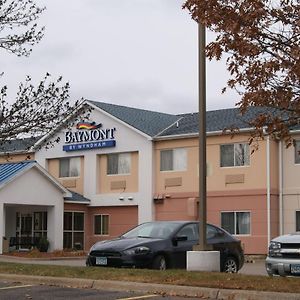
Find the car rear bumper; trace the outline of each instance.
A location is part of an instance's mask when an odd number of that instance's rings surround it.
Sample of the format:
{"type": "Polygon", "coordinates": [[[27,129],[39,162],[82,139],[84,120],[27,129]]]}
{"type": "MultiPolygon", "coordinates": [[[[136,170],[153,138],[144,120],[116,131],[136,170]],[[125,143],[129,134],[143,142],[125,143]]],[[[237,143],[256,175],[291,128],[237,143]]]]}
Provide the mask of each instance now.
{"type": "Polygon", "coordinates": [[[286,276],[290,275],[295,276],[300,276],[300,256],[299,259],[291,259],[270,257],[268,256],[265,263],[267,273],[270,275],[275,275],[286,276]]]}

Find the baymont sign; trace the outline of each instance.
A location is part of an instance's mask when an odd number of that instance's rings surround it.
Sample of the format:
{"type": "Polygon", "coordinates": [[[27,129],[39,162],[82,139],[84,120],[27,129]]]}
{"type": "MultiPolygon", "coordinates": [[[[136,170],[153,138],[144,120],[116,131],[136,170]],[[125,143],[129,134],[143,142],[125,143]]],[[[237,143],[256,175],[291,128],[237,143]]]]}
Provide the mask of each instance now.
{"type": "Polygon", "coordinates": [[[93,149],[98,148],[115,147],[116,143],[114,133],[115,135],[116,128],[100,129],[103,125],[101,123],[97,124],[94,122],[81,122],[76,125],[77,131],[69,131],[65,132],[65,144],[63,147],[63,151],[69,152],[70,151],[75,151],[93,149]]]}

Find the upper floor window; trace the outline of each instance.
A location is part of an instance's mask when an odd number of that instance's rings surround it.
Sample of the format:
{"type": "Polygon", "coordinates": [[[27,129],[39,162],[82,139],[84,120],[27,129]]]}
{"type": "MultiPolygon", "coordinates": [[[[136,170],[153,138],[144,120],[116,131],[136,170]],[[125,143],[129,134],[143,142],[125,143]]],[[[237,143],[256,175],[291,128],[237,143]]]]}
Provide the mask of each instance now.
{"type": "Polygon", "coordinates": [[[71,158],[60,158],[59,161],[59,177],[78,177],[80,174],[80,157],[73,157],[71,158]]]}
{"type": "Polygon", "coordinates": [[[130,174],[131,168],[131,157],[130,153],[122,153],[118,154],[111,154],[107,155],[107,173],[108,175],[125,174],[130,174]]]}
{"type": "Polygon", "coordinates": [[[225,144],[220,146],[221,161],[221,167],[229,167],[242,166],[246,166],[250,164],[250,159],[249,144],[245,143],[236,143],[232,144],[225,144]]]}
{"type": "Polygon", "coordinates": [[[295,147],[294,145],[295,153],[295,164],[300,164],[300,140],[296,141],[295,142],[295,147]]]}
{"type": "Polygon", "coordinates": [[[165,150],[161,150],[160,155],[160,171],[179,171],[186,170],[187,168],[187,152],[185,148],[176,148],[178,149],[165,150]]]}
{"type": "Polygon", "coordinates": [[[230,233],[236,235],[250,234],[250,212],[221,212],[221,227],[223,228],[230,233]]]}

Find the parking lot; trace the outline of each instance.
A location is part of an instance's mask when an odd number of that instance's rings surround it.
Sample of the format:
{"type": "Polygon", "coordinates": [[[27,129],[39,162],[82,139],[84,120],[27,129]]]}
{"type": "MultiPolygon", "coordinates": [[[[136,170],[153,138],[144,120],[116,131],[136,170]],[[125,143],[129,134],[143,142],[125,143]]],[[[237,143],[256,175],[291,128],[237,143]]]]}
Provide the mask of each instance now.
{"type": "MultiPolygon", "coordinates": [[[[21,299],[81,299],[85,299],[92,300],[90,299],[117,300],[131,300],[148,299],[165,300],[172,299],[176,300],[187,299],[182,297],[171,296],[152,294],[139,293],[129,292],[124,292],[104,290],[86,289],[80,289],[60,287],[49,286],[43,285],[27,285],[15,282],[13,283],[6,281],[0,281],[0,299],[10,300],[21,299]]],[[[189,297],[188,299],[194,299],[189,297]]]]}

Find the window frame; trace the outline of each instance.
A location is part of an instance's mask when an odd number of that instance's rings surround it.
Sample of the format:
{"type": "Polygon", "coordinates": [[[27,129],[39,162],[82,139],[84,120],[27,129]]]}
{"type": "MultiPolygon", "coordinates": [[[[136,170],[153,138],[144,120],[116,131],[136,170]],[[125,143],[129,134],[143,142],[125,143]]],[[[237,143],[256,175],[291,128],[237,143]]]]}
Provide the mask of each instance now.
{"type": "Polygon", "coordinates": [[[251,236],[252,234],[252,220],[251,211],[247,210],[239,210],[237,211],[221,211],[220,214],[220,220],[221,228],[227,231],[227,229],[222,226],[222,214],[225,213],[233,213],[234,217],[233,223],[234,227],[234,233],[232,233],[229,231],[228,231],[231,235],[236,236],[251,236]],[[237,216],[235,216],[239,213],[249,213],[249,233],[245,233],[239,234],[236,233],[237,220],[237,216]]]}
{"type": "Polygon", "coordinates": [[[187,171],[188,167],[188,152],[186,147],[177,147],[179,148],[165,149],[161,149],[160,152],[160,164],[159,168],[160,172],[183,172],[187,171]],[[175,169],[174,162],[174,152],[178,151],[179,150],[184,150],[185,154],[185,160],[184,167],[181,169],[175,169]],[[172,169],[167,169],[163,170],[162,167],[162,153],[164,152],[168,152],[169,150],[172,154],[172,169]]]}
{"type": "Polygon", "coordinates": [[[219,146],[220,152],[220,164],[219,162],[220,168],[238,168],[249,167],[251,163],[250,159],[251,159],[249,144],[250,143],[244,142],[238,142],[234,143],[220,144],[220,148],[219,146]],[[236,149],[236,145],[244,145],[248,147],[249,162],[248,164],[240,165],[236,165],[236,157],[235,153],[236,149]],[[233,145],[233,165],[229,166],[222,166],[222,146],[227,146],[229,145],[233,145]]]}
{"type": "Polygon", "coordinates": [[[300,210],[296,210],[295,213],[295,230],[296,232],[300,232],[300,215],[299,217],[299,230],[297,230],[297,213],[299,213],[300,214],[300,210]]]}
{"type": "MultiPolygon", "coordinates": [[[[296,155],[297,153],[297,149],[296,145],[294,145],[294,164],[296,165],[300,165],[300,153],[298,154],[299,160],[299,162],[296,162],[296,157],[297,159],[296,155]]],[[[298,144],[299,144],[299,149],[298,151],[300,151],[300,141],[299,139],[297,140],[295,140],[295,144],[298,144]]]]}
{"type": "Polygon", "coordinates": [[[101,236],[108,236],[110,235],[109,231],[110,223],[110,215],[108,214],[94,214],[93,223],[94,221],[94,229],[93,231],[94,235],[101,236]],[[102,222],[103,222],[103,218],[104,216],[108,218],[108,220],[107,233],[103,233],[102,222]],[[96,217],[100,217],[100,225],[101,223],[100,233],[96,233],[96,217]]]}
{"type": "Polygon", "coordinates": [[[79,178],[81,175],[81,157],[79,156],[75,156],[73,157],[64,157],[58,158],[59,162],[59,178],[65,179],[66,178],[79,178]],[[79,164],[78,175],[74,176],[70,176],[70,161],[73,159],[77,159],[79,160],[79,164]],[[67,160],[69,161],[68,166],[68,176],[62,176],[61,167],[61,161],[64,161],[62,160],[67,160]]]}
{"type": "Polygon", "coordinates": [[[109,176],[114,176],[131,175],[132,165],[132,152],[124,152],[120,153],[110,153],[106,154],[107,160],[106,175],[109,176]],[[129,159],[129,172],[120,173],[119,170],[119,166],[120,162],[119,160],[121,155],[128,155],[129,159]],[[117,156],[118,161],[117,162],[117,173],[109,173],[109,156],[117,156]]]}
{"type": "Polygon", "coordinates": [[[85,242],[85,218],[86,220],[85,212],[83,211],[73,211],[65,210],[64,213],[64,221],[65,219],[65,213],[71,213],[72,215],[72,224],[71,229],[65,229],[64,222],[63,225],[63,234],[66,233],[71,233],[71,239],[72,249],[74,249],[75,248],[74,237],[76,233],[83,233],[83,242],[82,247],[84,250],[85,242]],[[74,217],[75,213],[78,213],[83,214],[83,230],[75,230],[74,217]]]}

